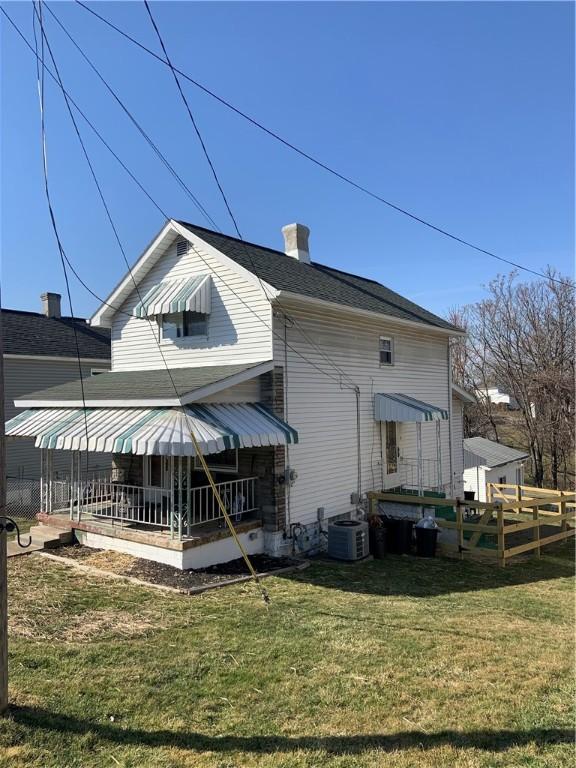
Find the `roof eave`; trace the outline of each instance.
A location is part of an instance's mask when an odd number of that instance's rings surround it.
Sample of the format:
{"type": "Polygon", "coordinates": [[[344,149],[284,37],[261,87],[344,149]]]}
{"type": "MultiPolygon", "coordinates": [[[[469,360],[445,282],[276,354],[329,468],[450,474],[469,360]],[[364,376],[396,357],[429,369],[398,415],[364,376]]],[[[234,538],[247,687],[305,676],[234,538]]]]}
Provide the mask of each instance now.
{"type": "Polygon", "coordinates": [[[446,328],[422,321],[415,321],[399,318],[393,315],[353,307],[284,290],[277,292],[276,301],[279,302],[285,299],[300,302],[317,306],[322,308],[335,310],[340,313],[345,312],[357,316],[361,316],[382,319],[384,318],[392,323],[414,328],[421,330],[425,329],[429,331],[452,337],[462,337],[466,336],[466,332],[455,328],[446,328]]]}

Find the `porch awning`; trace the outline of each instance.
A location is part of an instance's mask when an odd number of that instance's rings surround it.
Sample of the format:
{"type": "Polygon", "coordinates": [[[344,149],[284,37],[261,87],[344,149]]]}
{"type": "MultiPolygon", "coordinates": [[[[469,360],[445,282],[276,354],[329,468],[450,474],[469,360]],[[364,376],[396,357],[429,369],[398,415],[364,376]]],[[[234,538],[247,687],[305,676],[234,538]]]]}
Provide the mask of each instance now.
{"type": "Polygon", "coordinates": [[[436,421],[448,419],[448,411],[406,395],[397,393],[375,394],[374,398],[375,420],[380,421],[409,422],[436,421]]]}
{"type": "Polygon", "coordinates": [[[164,281],[152,287],[143,297],[133,310],[133,314],[138,317],[147,317],[185,311],[192,311],[206,314],[210,314],[211,282],[210,275],[197,275],[190,278],[164,281]]]}
{"type": "Polygon", "coordinates": [[[258,403],[236,404],[196,404],[182,407],[136,408],[55,408],[26,410],[6,423],[6,436],[35,438],[36,448],[153,455],[195,456],[195,452],[191,435],[191,430],[198,441],[202,453],[210,454],[233,448],[285,445],[298,442],[298,432],[258,403]]]}

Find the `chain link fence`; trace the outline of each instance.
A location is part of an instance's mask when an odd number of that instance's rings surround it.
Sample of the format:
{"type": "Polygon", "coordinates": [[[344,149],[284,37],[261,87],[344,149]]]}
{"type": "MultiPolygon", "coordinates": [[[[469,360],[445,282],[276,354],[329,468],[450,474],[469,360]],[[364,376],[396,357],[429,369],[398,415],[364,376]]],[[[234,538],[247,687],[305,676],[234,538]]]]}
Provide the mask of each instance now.
{"type": "Polygon", "coordinates": [[[41,503],[40,484],[39,480],[8,477],[6,491],[6,512],[9,517],[17,518],[34,519],[37,514],[40,510],[41,503]]]}

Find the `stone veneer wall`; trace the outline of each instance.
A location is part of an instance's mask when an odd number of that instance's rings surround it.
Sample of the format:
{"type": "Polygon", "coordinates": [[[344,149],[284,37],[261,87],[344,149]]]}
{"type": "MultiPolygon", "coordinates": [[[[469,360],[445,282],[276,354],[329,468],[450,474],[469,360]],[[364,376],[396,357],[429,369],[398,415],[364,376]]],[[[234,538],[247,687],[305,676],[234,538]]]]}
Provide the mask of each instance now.
{"type": "Polygon", "coordinates": [[[130,485],[144,486],[143,475],[143,457],[139,455],[127,454],[113,454],[112,459],[112,468],[113,478],[117,478],[118,482],[130,485]]]}
{"type": "MultiPolygon", "coordinates": [[[[270,449],[272,453],[272,462],[268,469],[268,481],[264,483],[268,490],[268,503],[262,503],[263,520],[265,531],[284,531],[286,524],[286,496],[285,485],[278,483],[278,478],[285,473],[286,461],[286,450],[284,446],[277,446],[270,449]]],[[[278,417],[284,419],[284,372],[282,367],[277,366],[271,371],[261,376],[261,403],[268,408],[278,417]]]]}

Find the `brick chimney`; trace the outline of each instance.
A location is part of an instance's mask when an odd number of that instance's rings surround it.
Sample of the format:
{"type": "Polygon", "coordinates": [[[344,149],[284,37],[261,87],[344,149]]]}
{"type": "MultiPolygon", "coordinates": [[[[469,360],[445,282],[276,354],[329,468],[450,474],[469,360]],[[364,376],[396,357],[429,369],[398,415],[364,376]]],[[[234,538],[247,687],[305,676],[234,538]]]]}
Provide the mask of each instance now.
{"type": "Polygon", "coordinates": [[[57,293],[47,292],[40,295],[42,303],[42,310],[43,314],[50,318],[61,318],[61,295],[57,293]]]}
{"type": "Polygon", "coordinates": [[[309,264],[310,258],[308,240],[310,232],[309,228],[299,223],[294,223],[285,226],[282,228],[285,244],[285,253],[289,256],[295,258],[301,262],[309,264]]]}

